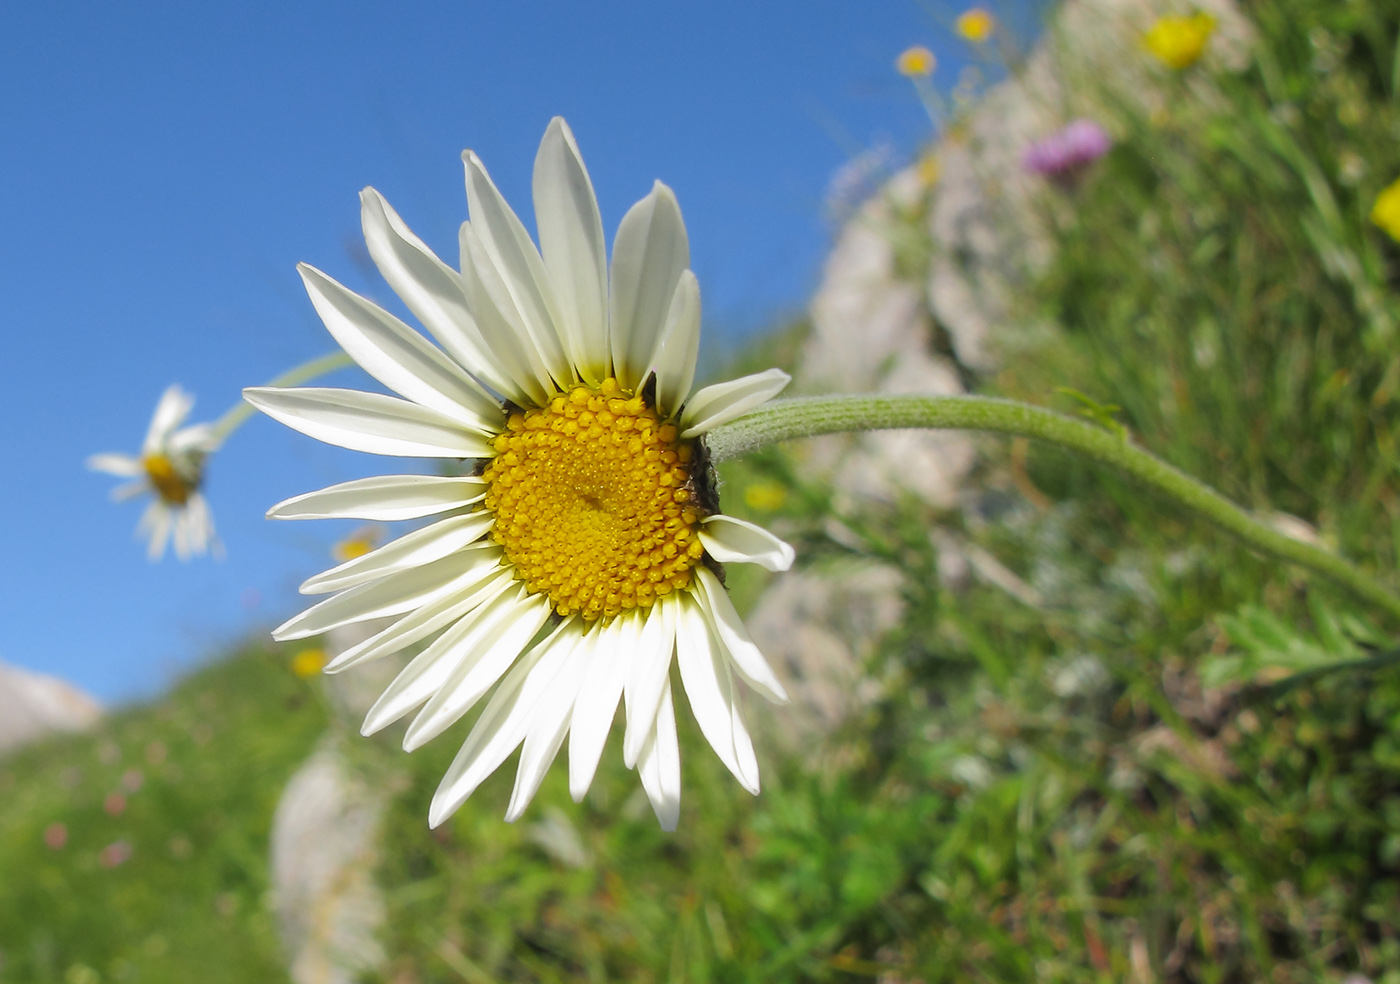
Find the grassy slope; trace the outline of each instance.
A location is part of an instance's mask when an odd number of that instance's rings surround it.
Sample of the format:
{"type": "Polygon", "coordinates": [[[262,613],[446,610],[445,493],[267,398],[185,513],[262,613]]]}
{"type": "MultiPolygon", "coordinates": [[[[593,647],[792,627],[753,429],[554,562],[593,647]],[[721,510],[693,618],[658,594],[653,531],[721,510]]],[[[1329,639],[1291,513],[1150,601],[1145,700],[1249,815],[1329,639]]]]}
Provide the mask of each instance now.
{"type": "Polygon", "coordinates": [[[0,763],[0,981],[94,983],[98,981],[185,982],[273,982],[285,979],[278,942],[264,899],[268,889],[267,840],[272,813],[282,787],[323,730],[324,713],[312,690],[288,671],[285,653],[268,646],[253,645],[196,672],[156,703],[117,711],[92,735],[47,740],[0,763]],[[117,842],[130,845],[130,859],[114,867],[103,866],[102,852],[117,842]],[[45,846],[45,830],[57,822],[66,826],[68,842],[58,850],[45,846]],[[126,795],[125,810],[111,816],[103,805],[114,791],[126,795]]]}

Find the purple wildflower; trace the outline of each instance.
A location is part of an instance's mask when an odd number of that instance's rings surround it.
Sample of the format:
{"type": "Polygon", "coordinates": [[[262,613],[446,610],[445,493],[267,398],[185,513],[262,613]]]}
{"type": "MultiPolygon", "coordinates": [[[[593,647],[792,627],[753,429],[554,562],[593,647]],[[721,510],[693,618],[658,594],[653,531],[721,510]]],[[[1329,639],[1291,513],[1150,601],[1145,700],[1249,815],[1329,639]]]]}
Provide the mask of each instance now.
{"type": "Polygon", "coordinates": [[[1029,147],[1023,156],[1023,166],[1028,171],[1045,177],[1063,186],[1072,186],[1090,165],[1108,152],[1112,145],[1112,140],[1102,127],[1092,120],[1081,118],[1073,121],[1060,130],[1029,147]]]}

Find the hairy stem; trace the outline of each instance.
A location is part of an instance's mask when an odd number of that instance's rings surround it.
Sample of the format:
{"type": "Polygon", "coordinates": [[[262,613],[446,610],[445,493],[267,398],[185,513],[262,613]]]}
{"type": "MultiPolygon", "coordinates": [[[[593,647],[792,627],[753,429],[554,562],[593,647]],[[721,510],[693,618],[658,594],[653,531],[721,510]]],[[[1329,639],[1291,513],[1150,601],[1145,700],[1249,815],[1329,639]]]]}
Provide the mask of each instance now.
{"type": "MultiPolygon", "coordinates": [[[[293,386],[304,383],[330,372],[353,364],[351,359],[345,352],[337,350],[299,365],[268,382],[268,386],[293,386]]],[[[252,406],[240,398],[215,424],[214,432],[221,444],[243,423],[255,412],[252,406]]]]}
{"type": "Polygon", "coordinates": [[[975,396],[899,396],[807,397],[774,402],[714,430],[705,439],[713,459],[719,461],[780,441],[831,433],[888,429],[953,429],[991,431],[1034,438],[1065,447],[1116,468],[1200,514],[1237,536],[1255,549],[1310,569],[1348,588],[1396,618],[1400,618],[1400,596],[1350,562],[1322,548],[1292,538],[1263,523],[1204,484],[1134,445],[1124,436],[1071,416],[1018,402],[975,396]]]}

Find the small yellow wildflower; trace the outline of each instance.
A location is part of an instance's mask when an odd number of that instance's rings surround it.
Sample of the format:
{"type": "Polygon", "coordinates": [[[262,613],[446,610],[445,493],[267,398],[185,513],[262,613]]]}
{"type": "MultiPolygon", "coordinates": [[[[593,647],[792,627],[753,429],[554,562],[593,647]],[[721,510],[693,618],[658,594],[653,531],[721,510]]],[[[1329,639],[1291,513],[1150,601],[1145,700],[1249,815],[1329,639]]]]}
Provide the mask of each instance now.
{"type": "Polygon", "coordinates": [[[377,527],[369,526],[358,529],[343,539],[335,543],[332,548],[332,556],[338,563],[344,563],[367,554],[378,546],[382,533],[377,527]]]}
{"type": "Polygon", "coordinates": [[[1400,241],[1400,179],[1399,177],[1378,194],[1369,216],[1371,221],[1396,241],[1400,241]]]}
{"type": "Polygon", "coordinates": [[[940,158],[936,152],[930,151],[922,156],[916,165],[916,172],[921,184],[928,188],[936,184],[941,175],[942,166],[940,158]]]}
{"type": "Polygon", "coordinates": [[[896,61],[897,70],[902,74],[910,78],[931,76],[936,66],[936,58],[929,49],[923,46],[912,46],[901,53],[896,61]]]}
{"type": "Polygon", "coordinates": [[[770,481],[758,481],[746,488],[744,492],[744,498],[746,505],[755,510],[766,512],[772,512],[781,508],[785,503],[787,494],[784,486],[776,482],[770,481]]]}
{"type": "Polygon", "coordinates": [[[327,654],[320,648],[308,648],[299,651],[293,658],[291,664],[292,671],[299,679],[309,679],[319,674],[328,661],[327,654]]]}
{"type": "Polygon", "coordinates": [[[1167,67],[1179,70],[1189,67],[1199,59],[1207,42],[1217,26],[1216,18],[1206,13],[1198,12],[1189,16],[1167,16],[1157,19],[1144,36],[1143,41],[1148,50],[1167,67]]]}
{"type": "Polygon", "coordinates": [[[955,28],[958,34],[966,40],[975,43],[982,43],[990,38],[995,29],[996,22],[992,14],[984,8],[975,7],[967,10],[958,17],[955,24],[955,28]]]}

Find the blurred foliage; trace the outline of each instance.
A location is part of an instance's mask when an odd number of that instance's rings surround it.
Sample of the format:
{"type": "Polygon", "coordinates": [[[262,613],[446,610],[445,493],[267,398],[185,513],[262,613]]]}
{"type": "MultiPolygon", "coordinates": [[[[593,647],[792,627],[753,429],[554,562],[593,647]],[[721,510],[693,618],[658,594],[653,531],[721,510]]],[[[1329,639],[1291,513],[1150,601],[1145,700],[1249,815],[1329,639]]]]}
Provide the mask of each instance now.
{"type": "Polygon", "coordinates": [[[268,839],[272,814],[283,787],[324,730],[326,717],[314,691],[288,669],[289,652],[256,643],[192,676],[157,704],[114,713],[94,734],[50,739],[0,761],[0,981],[87,984],[103,982],[272,982],[286,979],[281,948],[268,907],[268,839]]]}
{"type": "MultiPolygon", "coordinates": [[[[798,451],[768,452],[724,467],[726,509],[781,530],[811,571],[854,557],[899,572],[904,616],[876,645],[866,672],[877,693],[835,733],[782,753],[783,712],[752,705],[766,788],[752,799],[727,775],[679,707],[685,780],[680,831],[660,833],[614,734],[588,798],[575,806],[557,765],[521,823],[503,824],[513,760],[438,832],[426,829],[427,804],[456,747],[448,736],[405,759],[392,737],[360,745],[367,769],[407,770],[387,813],[381,877],[388,903],[386,983],[505,981],[924,981],[1339,982],[1358,971],[1381,984],[1400,984],[1400,686],[1396,629],[1291,571],[1260,560],[1115,476],[1052,451],[987,440],[975,500],[943,515],[915,502],[851,506],[805,476],[798,451]],[[949,543],[999,564],[1000,579],[948,577],[949,543]]],[[[1316,527],[1322,540],[1378,571],[1394,571],[1400,548],[1398,246],[1367,220],[1375,195],[1400,173],[1400,8],[1339,0],[1255,0],[1244,6],[1258,33],[1246,68],[1220,73],[1203,62],[1163,79],[1166,94],[1153,112],[1117,97],[1118,146],[1074,189],[1047,188],[1057,252],[1022,298],[1024,318],[1061,328],[983,385],[985,391],[1078,410],[1115,427],[1252,508],[1285,511],[1316,527]]],[[[278,980],[281,973],[266,903],[266,834],[277,791],[324,726],[320,707],[278,659],[258,650],[199,673],[158,706],[117,716],[98,737],[53,741],[0,764],[0,981],[278,980]],[[102,800],[134,766],[146,775],[121,817],[104,814],[102,800]],[[98,852],[121,837],[134,846],[126,863],[104,870],[98,852]],[[45,827],[61,820],[70,833],[62,850],[44,847],[45,827]],[[156,742],[169,751],[159,767],[145,757],[156,742]]],[[[793,363],[800,327],[743,356],[745,367],[793,363]]],[[[740,607],[751,605],[768,576],[733,572],[740,607]]],[[[928,250],[912,250],[908,276],[921,283],[928,250]]],[[[922,212],[912,211],[909,241],[920,241],[922,212]]]]}

